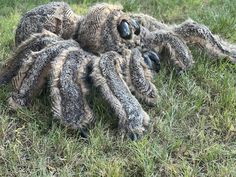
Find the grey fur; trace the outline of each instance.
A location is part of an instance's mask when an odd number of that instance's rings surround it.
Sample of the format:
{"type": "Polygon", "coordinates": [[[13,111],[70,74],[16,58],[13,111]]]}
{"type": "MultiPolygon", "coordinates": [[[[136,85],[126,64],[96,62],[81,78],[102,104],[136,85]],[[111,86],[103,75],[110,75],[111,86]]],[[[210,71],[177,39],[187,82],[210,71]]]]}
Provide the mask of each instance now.
{"type": "MultiPolygon", "coordinates": [[[[194,62],[192,58],[191,54],[186,44],[194,44],[201,49],[205,50],[213,59],[218,59],[223,58],[233,63],[236,63],[236,45],[230,44],[226,41],[222,39],[218,36],[213,34],[205,25],[199,24],[191,19],[186,20],[186,21],[179,25],[170,25],[164,24],[158,21],[152,17],[144,14],[131,14],[131,17],[135,18],[139,23],[143,25],[144,29],[141,34],[143,42],[141,42],[145,47],[150,48],[154,45],[157,52],[162,52],[164,48],[168,50],[167,51],[171,56],[175,56],[169,58],[175,66],[179,69],[185,70],[191,68],[194,62]],[[167,48],[162,46],[167,44],[167,48]],[[174,55],[178,52],[177,56],[174,55]]],[[[165,51],[163,55],[166,55],[165,51]]]]}
{"type": "Polygon", "coordinates": [[[74,129],[78,129],[82,130],[92,126],[94,122],[95,118],[85,98],[87,94],[87,89],[85,85],[84,75],[88,73],[81,72],[81,70],[85,71],[88,62],[94,57],[89,54],[85,52],[78,47],[71,48],[71,47],[60,54],[52,63],[51,82],[51,96],[53,105],[53,109],[54,117],[59,120],[65,125],[74,129]]]}
{"type": "Polygon", "coordinates": [[[80,17],[75,14],[74,14],[69,5],[63,2],[53,2],[46,5],[42,5],[35,8],[25,14],[22,18],[16,30],[16,36],[15,40],[16,42],[16,46],[18,46],[21,42],[26,40],[31,35],[35,33],[40,33],[45,29],[53,33],[66,39],[70,38],[72,33],[74,33],[74,29],[77,21],[80,17]]]}
{"type": "MultiPolygon", "coordinates": [[[[45,79],[49,76],[48,75],[50,67],[50,62],[53,61],[56,56],[61,53],[61,51],[65,50],[69,47],[78,47],[78,45],[75,41],[71,40],[63,41],[58,41],[54,44],[53,37],[52,39],[52,43],[47,47],[38,52],[33,52],[26,57],[25,60],[22,64],[22,66],[18,72],[17,77],[13,78],[13,82],[15,87],[17,91],[13,93],[13,96],[20,104],[22,106],[26,105],[30,97],[34,96],[34,91],[39,92],[46,81],[45,79]],[[27,67],[28,69],[25,68],[27,67]]],[[[44,40],[43,37],[42,40],[44,40]]]]}
{"type": "Polygon", "coordinates": [[[86,78],[92,78],[92,83],[96,86],[113,110],[115,115],[119,118],[119,124],[120,132],[123,132],[133,139],[136,139],[142,136],[148,126],[149,118],[148,114],[142,108],[135,96],[146,103],[152,105],[157,104],[158,94],[155,85],[151,82],[152,74],[142,56],[145,52],[150,51],[165,55],[168,61],[178,70],[185,70],[190,68],[194,64],[192,56],[187,44],[191,43],[195,43],[202,48],[206,49],[211,56],[223,57],[228,59],[235,64],[236,60],[236,47],[221,40],[216,36],[212,34],[208,28],[193,21],[189,20],[179,25],[166,25],[147,15],[143,14],[130,14],[122,12],[122,6],[111,5],[107,4],[97,4],[90,9],[87,15],[83,16],[79,16],[74,13],[66,3],[60,2],[55,2],[37,7],[24,15],[19,24],[16,31],[16,46],[18,47],[15,53],[5,69],[0,74],[0,84],[6,83],[14,77],[13,82],[15,89],[8,103],[14,108],[21,106],[27,105],[35,94],[40,93],[41,88],[45,83],[45,79],[49,80],[52,104],[52,111],[55,118],[61,121],[62,124],[71,128],[82,130],[89,128],[94,124],[95,118],[93,113],[87,102],[86,97],[90,90],[87,86],[87,82],[86,78]],[[117,29],[121,21],[126,21],[132,34],[130,39],[123,39],[117,29]],[[140,24],[141,34],[135,34],[136,27],[132,24],[134,19],[140,24]]]}
{"type": "Polygon", "coordinates": [[[100,90],[103,96],[111,105],[111,106],[118,116],[120,120],[119,124],[121,129],[123,129],[127,132],[129,136],[134,137],[138,136],[138,137],[142,135],[145,129],[146,123],[149,119],[149,117],[143,109],[136,99],[131,93],[127,85],[120,75],[119,70],[119,65],[120,55],[115,52],[107,52],[100,57],[102,58],[98,61],[95,61],[94,68],[96,68],[92,74],[93,79],[95,84],[100,90]]]}
{"type": "Polygon", "coordinates": [[[42,49],[48,45],[55,42],[59,40],[63,40],[63,39],[48,31],[43,30],[43,32],[39,34],[33,34],[30,38],[23,42],[19,46],[16,50],[14,54],[7,62],[4,67],[4,68],[1,69],[0,74],[0,85],[5,84],[7,84],[17,73],[22,63],[28,56],[32,52],[40,51],[42,49]]]}
{"type": "Polygon", "coordinates": [[[142,55],[139,50],[135,48],[135,49],[132,50],[132,54],[131,59],[129,64],[130,74],[129,72],[131,84],[133,87],[132,91],[133,90],[136,96],[144,101],[148,104],[153,105],[155,105],[158,97],[157,90],[155,86],[151,82],[152,78],[152,74],[151,72],[147,67],[143,60],[142,55]]]}

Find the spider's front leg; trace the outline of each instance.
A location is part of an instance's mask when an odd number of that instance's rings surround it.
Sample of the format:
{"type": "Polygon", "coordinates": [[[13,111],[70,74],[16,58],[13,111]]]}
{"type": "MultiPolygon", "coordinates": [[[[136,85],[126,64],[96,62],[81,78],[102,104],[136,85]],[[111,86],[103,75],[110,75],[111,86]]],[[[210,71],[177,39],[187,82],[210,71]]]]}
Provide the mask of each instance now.
{"type": "Polygon", "coordinates": [[[232,63],[236,63],[236,46],[234,46],[222,40],[217,36],[213,35],[211,31],[205,26],[198,23],[192,20],[188,20],[177,26],[172,26],[173,31],[186,41],[188,43],[196,44],[207,51],[209,55],[213,58],[225,58],[232,62],[232,63]]]}
{"type": "Polygon", "coordinates": [[[141,38],[141,44],[142,42],[144,48],[146,48],[150,50],[155,49],[157,53],[162,53],[160,54],[165,55],[160,58],[167,58],[165,57],[167,54],[168,58],[168,62],[172,63],[176,68],[177,71],[180,71],[189,69],[193,64],[192,56],[190,51],[188,47],[184,41],[178,36],[172,32],[168,30],[158,30],[150,32],[149,30],[144,27],[142,27],[141,38]]]}
{"type": "Polygon", "coordinates": [[[141,106],[137,100],[132,94],[129,89],[122,77],[120,70],[120,59],[121,61],[120,55],[115,52],[108,52],[103,54],[100,59],[94,62],[92,77],[95,84],[98,88],[102,94],[104,98],[111,106],[119,119],[119,125],[122,132],[125,131],[131,139],[136,140],[134,139],[140,138],[143,134],[145,130],[146,126],[148,126],[149,117],[145,111],[143,110],[141,106]]]}
{"type": "Polygon", "coordinates": [[[90,73],[88,68],[91,60],[95,59],[95,57],[85,52],[80,48],[70,48],[65,50],[52,62],[51,77],[51,85],[50,83],[51,90],[52,110],[55,118],[59,120],[62,124],[70,128],[75,129],[79,129],[83,136],[87,136],[87,129],[92,127],[95,121],[95,117],[92,111],[87,102],[86,97],[89,89],[86,86],[86,79],[90,73]]]}
{"type": "Polygon", "coordinates": [[[131,17],[141,24],[141,34],[140,32],[141,39],[141,43],[143,46],[145,50],[149,51],[154,49],[156,53],[162,54],[161,55],[161,59],[165,59],[176,67],[176,70],[179,72],[183,70],[185,70],[191,67],[193,63],[191,52],[190,52],[188,47],[184,41],[177,35],[172,32],[169,26],[156,20],[156,19],[148,15],[144,14],[130,14],[131,17]]]}
{"type": "MultiPolygon", "coordinates": [[[[131,90],[134,92],[136,97],[142,100],[146,103],[150,105],[155,105],[157,102],[158,97],[157,90],[155,86],[151,81],[153,76],[150,66],[153,70],[156,67],[152,67],[152,63],[146,62],[145,64],[145,60],[146,59],[150,56],[145,56],[146,58],[144,59],[142,55],[139,50],[136,48],[131,51],[131,57],[128,66],[129,68],[127,69],[128,73],[126,73],[126,81],[131,90]]],[[[158,59],[157,56],[154,55],[153,58],[158,59]]],[[[153,63],[157,65],[159,64],[157,63],[153,63]]],[[[153,71],[153,72],[157,72],[155,71],[157,70],[153,71]]],[[[144,54],[148,55],[147,53],[144,54]]],[[[149,61],[152,62],[154,61],[149,61]]]]}

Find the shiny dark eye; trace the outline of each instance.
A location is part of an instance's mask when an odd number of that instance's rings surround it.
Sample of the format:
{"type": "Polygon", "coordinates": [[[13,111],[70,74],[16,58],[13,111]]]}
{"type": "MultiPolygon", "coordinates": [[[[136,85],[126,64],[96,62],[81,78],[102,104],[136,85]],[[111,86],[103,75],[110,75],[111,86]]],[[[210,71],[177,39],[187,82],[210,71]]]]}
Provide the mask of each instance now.
{"type": "Polygon", "coordinates": [[[132,21],[131,19],[132,25],[134,28],[135,29],[134,34],[139,35],[141,30],[140,31],[140,26],[138,22],[136,20],[132,19],[132,21]]]}
{"type": "Polygon", "coordinates": [[[126,20],[122,20],[118,26],[117,27],[118,31],[120,35],[123,39],[131,39],[132,37],[132,31],[129,24],[126,20]]]}

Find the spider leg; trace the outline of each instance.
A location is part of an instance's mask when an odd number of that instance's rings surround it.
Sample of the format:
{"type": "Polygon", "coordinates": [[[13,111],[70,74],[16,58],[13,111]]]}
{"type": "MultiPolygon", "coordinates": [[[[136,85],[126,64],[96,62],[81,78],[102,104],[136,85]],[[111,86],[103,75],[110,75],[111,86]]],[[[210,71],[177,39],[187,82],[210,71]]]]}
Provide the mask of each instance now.
{"type": "Polygon", "coordinates": [[[55,57],[63,51],[70,47],[77,47],[78,45],[75,41],[71,40],[66,41],[62,40],[64,41],[59,41],[56,43],[52,45],[50,45],[43,49],[37,52],[31,52],[31,53],[23,62],[19,70],[17,75],[14,77],[12,82],[14,87],[15,87],[15,90],[10,98],[10,104],[12,108],[16,108],[20,106],[24,106],[28,104],[32,96],[33,96],[37,93],[40,93],[41,89],[45,84],[46,79],[47,79],[50,67],[50,62],[55,59],[55,57]]]}
{"type": "Polygon", "coordinates": [[[225,58],[232,62],[232,63],[236,63],[236,46],[234,46],[222,40],[217,36],[212,34],[212,33],[207,27],[192,20],[188,20],[177,26],[173,26],[173,31],[186,41],[188,43],[192,43],[197,45],[204,49],[206,49],[207,53],[213,58],[225,58]]]}
{"type": "Polygon", "coordinates": [[[75,29],[76,24],[78,21],[80,17],[75,14],[67,3],[61,2],[50,2],[52,3],[45,4],[37,7],[33,9],[28,12],[22,17],[20,22],[18,26],[17,25],[15,40],[16,46],[18,46],[24,41],[29,38],[32,34],[36,33],[40,33],[45,29],[65,39],[69,39],[72,35],[75,29]]]}
{"type": "Polygon", "coordinates": [[[18,47],[13,55],[7,62],[0,72],[0,85],[7,84],[17,73],[22,63],[28,56],[33,51],[38,51],[50,44],[52,44],[58,41],[63,40],[54,34],[48,31],[44,30],[43,33],[36,34],[32,35],[29,39],[24,42],[18,47]]]}
{"type": "MultiPolygon", "coordinates": [[[[170,31],[162,30],[158,30],[151,32],[145,28],[143,26],[142,30],[142,34],[141,42],[144,48],[146,48],[149,50],[155,49],[157,53],[163,53],[164,51],[164,56],[168,55],[168,62],[170,62],[176,67],[177,71],[187,70],[188,69],[193,65],[193,61],[191,53],[188,47],[184,41],[178,36],[174,33],[170,31]]],[[[161,59],[166,58],[166,57],[161,57],[161,59]]]]}
{"type": "Polygon", "coordinates": [[[84,52],[79,48],[74,48],[74,47],[63,51],[52,63],[51,78],[51,85],[50,83],[51,90],[52,110],[55,118],[60,120],[62,124],[71,128],[75,129],[79,129],[83,132],[94,124],[95,118],[85,98],[87,94],[88,90],[85,83],[85,79],[88,73],[86,72],[89,62],[92,58],[90,54],[84,52]]]}
{"type": "Polygon", "coordinates": [[[93,68],[93,73],[91,74],[93,81],[98,88],[101,92],[104,98],[111,106],[119,119],[119,125],[121,129],[121,132],[125,131],[131,139],[135,140],[141,136],[145,130],[145,127],[148,125],[149,117],[147,114],[142,108],[137,99],[133,96],[125,82],[122,78],[120,71],[120,64],[119,66],[120,55],[115,52],[108,52],[103,54],[99,60],[95,60],[93,68]]]}
{"type": "Polygon", "coordinates": [[[131,89],[139,99],[143,100],[146,103],[150,105],[155,105],[157,101],[158,96],[157,94],[157,90],[154,84],[153,85],[151,81],[152,79],[152,74],[151,70],[149,70],[139,50],[135,48],[135,49],[132,50],[132,54],[129,65],[129,71],[130,73],[126,75],[131,77],[127,80],[129,80],[128,85],[131,85],[131,89]]]}
{"type": "Polygon", "coordinates": [[[168,29],[168,26],[166,24],[162,23],[151,16],[150,16],[146,14],[138,13],[140,14],[130,14],[131,18],[135,19],[138,23],[150,31],[161,30],[168,29]]]}

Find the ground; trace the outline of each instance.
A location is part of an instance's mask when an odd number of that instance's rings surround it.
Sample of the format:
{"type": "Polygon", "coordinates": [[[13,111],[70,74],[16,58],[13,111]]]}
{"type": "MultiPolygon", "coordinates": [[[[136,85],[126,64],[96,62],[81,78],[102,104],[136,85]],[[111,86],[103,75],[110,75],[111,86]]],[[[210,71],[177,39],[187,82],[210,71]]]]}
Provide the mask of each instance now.
{"type": "MultiPolygon", "coordinates": [[[[236,66],[225,62],[218,62],[210,61],[205,54],[196,50],[192,53],[196,63],[192,70],[177,78],[167,67],[163,67],[160,73],[155,78],[155,83],[160,93],[160,99],[156,107],[146,109],[152,118],[151,125],[145,137],[139,141],[123,140],[116,135],[116,126],[117,121],[110,110],[106,110],[107,106],[101,102],[94,91],[95,102],[94,106],[98,120],[88,139],[83,139],[75,132],[69,131],[52,120],[46,91],[41,97],[35,99],[31,109],[21,109],[15,113],[11,112],[7,106],[7,102],[11,89],[10,85],[0,87],[0,176],[81,176],[105,176],[109,177],[134,176],[236,176],[236,66]]],[[[236,42],[236,1],[228,0],[181,0],[177,1],[167,0],[120,0],[127,11],[147,13],[167,23],[177,23],[183,21],[189,17],[208,26],[214,33],[218,33],[223,37],[232,42],[236,42]]],[[[14,31],[21,15],[30,9],[40,4],[48,2],[48,0],[37,1],[33,0],[0,0],[0,61],[2,65],[14,49],[14,31]]],[[[84,0],[80,1],[70,0],[68,2],[77,13],[86,13],[87,7],[97,1],[91,0],[84,0]]]]}

